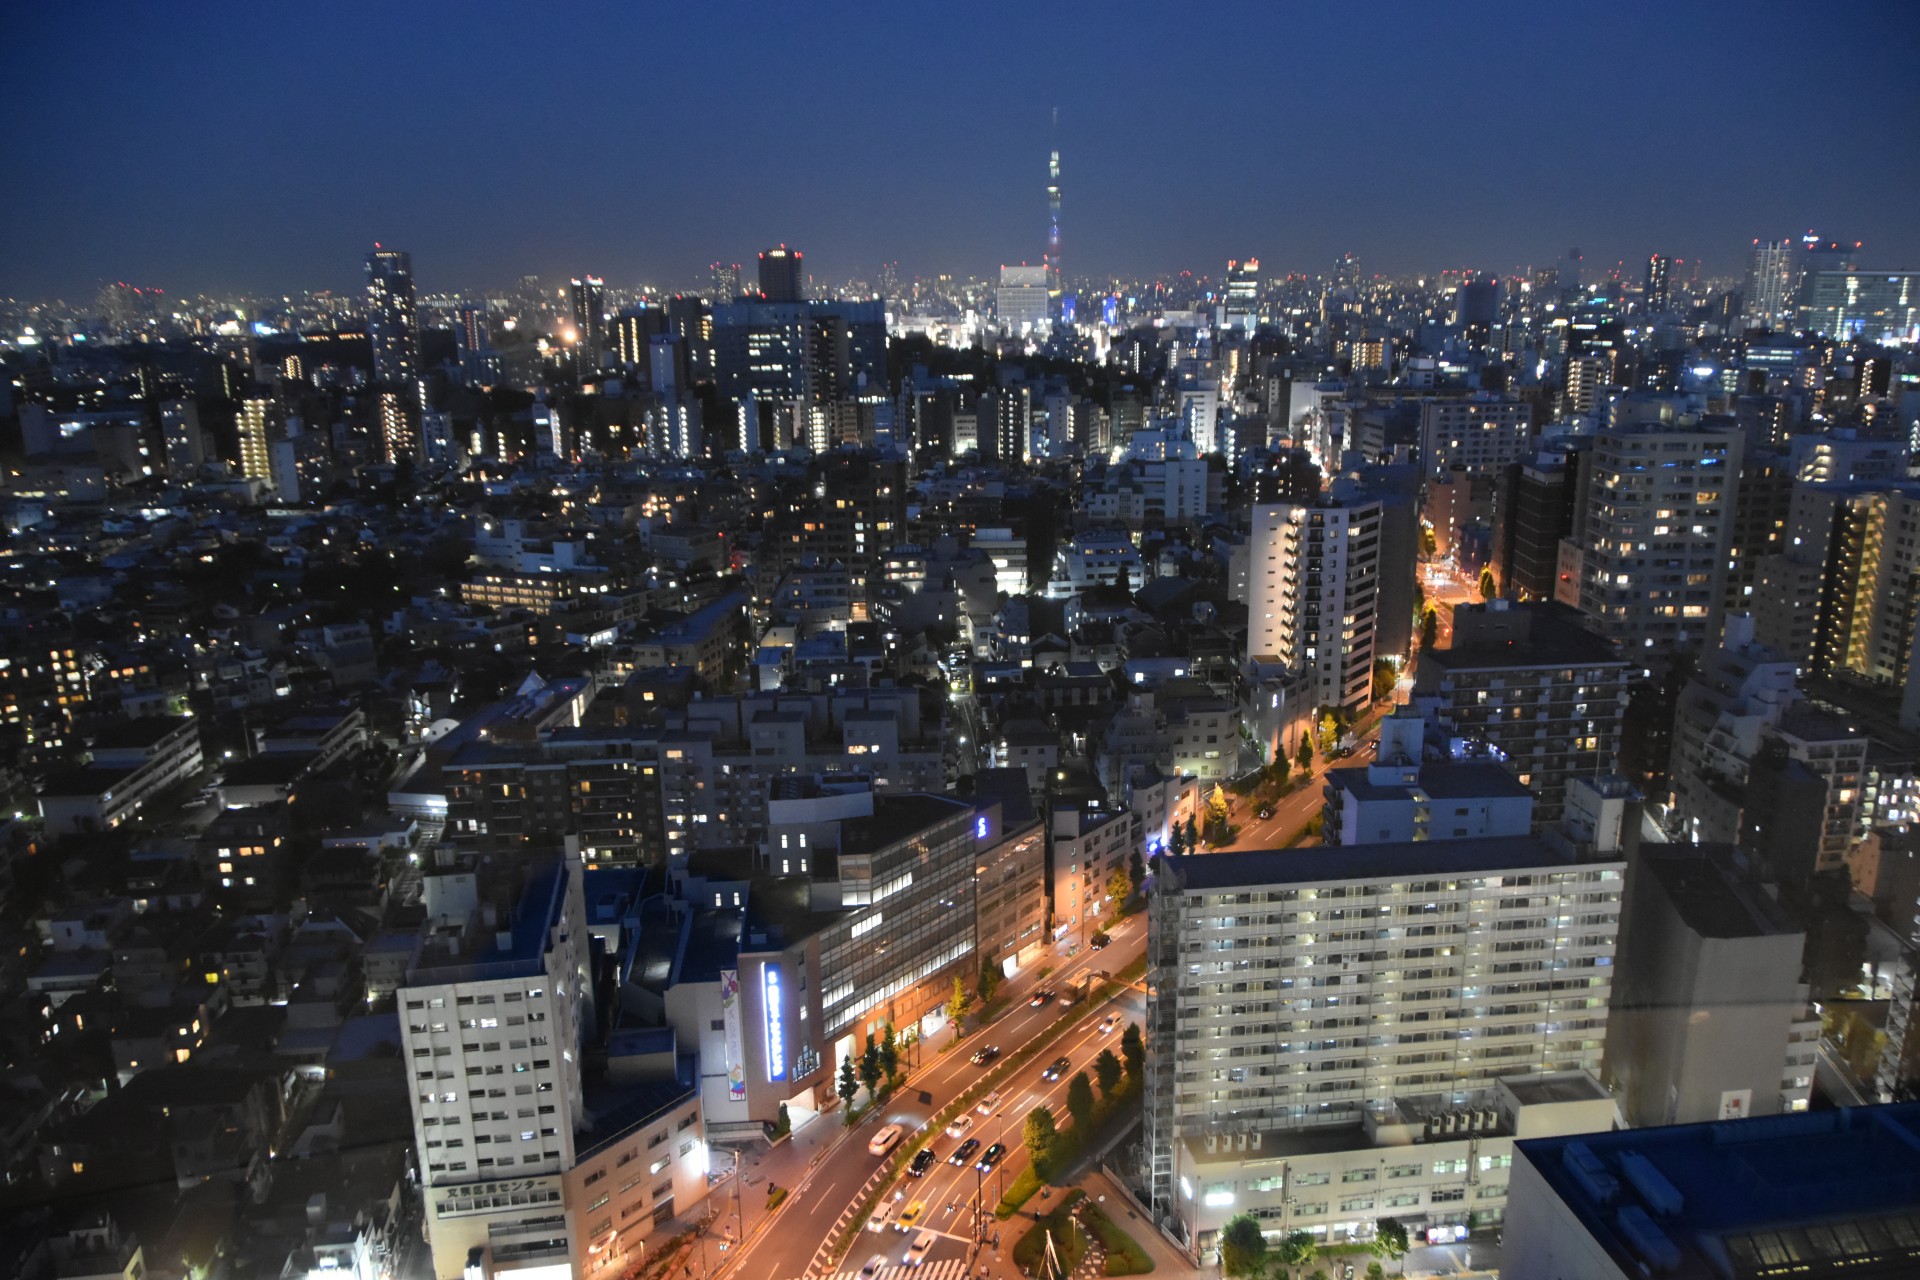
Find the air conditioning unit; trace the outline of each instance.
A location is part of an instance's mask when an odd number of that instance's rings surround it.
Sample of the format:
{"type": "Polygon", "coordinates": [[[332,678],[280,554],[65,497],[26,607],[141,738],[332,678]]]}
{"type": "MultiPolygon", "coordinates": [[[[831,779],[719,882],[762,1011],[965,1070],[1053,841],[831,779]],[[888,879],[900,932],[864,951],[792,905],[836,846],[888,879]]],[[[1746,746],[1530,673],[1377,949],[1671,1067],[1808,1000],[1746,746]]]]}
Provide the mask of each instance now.
{"type": "Polygon", "coordinates": [[[1218,1139],[1216,1135],[1208,1134],[1205,1140],[1205,1150],[1209,1153],[1216,1153],[1218,1149],[1218,1139]]]}
{"type": "Polygon", "coordinates": [[[1258,1130],[1251,1134],[1250,1143],[1251,1148],[1256,1150],[1260,1149],[1261,1145],[1262,1135],[1258,1130]]]}

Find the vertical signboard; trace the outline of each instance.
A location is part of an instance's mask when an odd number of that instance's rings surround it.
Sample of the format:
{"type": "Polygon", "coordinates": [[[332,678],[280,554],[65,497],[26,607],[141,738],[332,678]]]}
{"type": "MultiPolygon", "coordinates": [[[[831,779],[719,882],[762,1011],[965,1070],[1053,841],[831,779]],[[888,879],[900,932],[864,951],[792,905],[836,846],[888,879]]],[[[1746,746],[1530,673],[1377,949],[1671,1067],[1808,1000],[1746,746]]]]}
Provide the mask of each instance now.
{"type": "Polygon", "coordinates": [[[767,963],[763,968],[763,987],[768,1080],[776,1082],[785,1080],[787,1076],[787,1059],[784,1040],[781,977],[779,966],[767,963]]]}
{"type": "Polygon", "coordinates": [[[743,1101],[746,1097],[743,1045],[740,1005],[739,976],[737,970],[720,970],[721,995],[729,1098],[733,1101],[743,1101]]]}

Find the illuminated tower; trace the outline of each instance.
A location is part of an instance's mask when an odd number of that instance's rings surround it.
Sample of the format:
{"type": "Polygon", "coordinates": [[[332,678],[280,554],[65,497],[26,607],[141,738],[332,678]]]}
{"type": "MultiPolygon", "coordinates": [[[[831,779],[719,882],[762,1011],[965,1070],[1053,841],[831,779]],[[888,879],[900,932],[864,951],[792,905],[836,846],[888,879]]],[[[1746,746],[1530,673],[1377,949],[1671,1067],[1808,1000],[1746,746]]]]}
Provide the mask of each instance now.
{"type": "Polygon", "coordinates": [[[1652,254],[1648,262],[1643,295],[1648,311],[1663,312],[1669,309],[1671,302],[1671,287],[1670,282],[1672,258],[1659,254],[1652,254]]]}
{"type": "Polygon", "coordinates": [[[575,355],[576,365],[583,375],[598,370],[605,350],[606,319],[604,280],[588,276],[570,280],[572,313],[576,338],[575,355]]]}
{"type": "Polygon", "coordinates": [[[368,327],[372,350],[374,379],[379,383],[398,384],[413,377],[418,367],[415,295],[410,254],[398,251],[386,251],[378,244],[368,258],[368,327]]]}
{"type": "MultiPolygon", "coordinates": [[[[1060,153],[1057,145],[1051,150],[1049,165],[1049,183],[1047,189],[1049,224],[1046,259],[1050,315],[1060,316],[1064,289],[1061,261],[1060,225],[1061,213],[1060,153]]],[[[1054,128],[1057,136],[1057,107],[1053,114],[1054,128]]]]}

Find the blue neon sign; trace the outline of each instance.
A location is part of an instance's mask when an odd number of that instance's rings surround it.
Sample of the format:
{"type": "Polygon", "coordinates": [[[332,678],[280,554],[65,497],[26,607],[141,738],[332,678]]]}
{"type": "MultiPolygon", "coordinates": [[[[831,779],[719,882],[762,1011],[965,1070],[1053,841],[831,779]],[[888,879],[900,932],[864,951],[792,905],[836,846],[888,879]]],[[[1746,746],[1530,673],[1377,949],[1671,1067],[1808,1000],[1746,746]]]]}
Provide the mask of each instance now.
{"type": "Polygon", "coordinates": [[[787,1078],[787,1069],[782,1016],[782,1000],[780,972],[778,966],[770,964],[763,966],[763,993],[765,1010],[767,1065],[769,1081],[781,1081],[787,1078]]]}

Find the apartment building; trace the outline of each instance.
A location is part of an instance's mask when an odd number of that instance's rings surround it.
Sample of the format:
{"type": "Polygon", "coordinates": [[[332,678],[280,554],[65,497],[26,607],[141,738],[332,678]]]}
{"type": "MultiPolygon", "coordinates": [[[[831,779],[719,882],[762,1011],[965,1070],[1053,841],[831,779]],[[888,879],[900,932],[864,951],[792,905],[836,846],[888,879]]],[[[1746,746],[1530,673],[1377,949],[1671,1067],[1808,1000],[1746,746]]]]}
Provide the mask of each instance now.
{"type": "Polygon", "coordinates": [[[1477,396],[1459,400],[1431,399],[1421,400],[1419,426],[1422,470],[1429,478],[1440,476],[1455,467],[1464,467],[1468,472],[1496,478],[1505,467],[1524,458],[1531,436],[1531,408],[1527,403],[1477,396]]]}
{"type": "Polygon", "coordinates": [[[497,895],[472,864],[435,865],[422,879],[429,919],[398,1000],[404,1059],[411,1075],[414,1138],[435,1277],[462,1277],[475,1249],[492,1263],[571,1263],[578,1242],[569,1226],[563,1179],[577,1161],[576,1131],[588,1128],[581,1071],[581,1031],[592,1019],[582,882],[577,868],[555,858],[497,895]]]}
{"type": "Polygon", "coordinates": [[[1515,605],[1499,600],[1456,608],[1451,646],[1424,652],[1415,675],[1413,702],[1440,731],[1483,744],[1535,796],[1534,819],[1537,826],[1551,826],[1563,818],[1568,781],[1578,777],[1599,777],[1615,771],[1628,693],[1629,665],[1614,646],[1585,628],[1574,611],[1553,603],[1515,605]]]}
{"type": "Polygon", "coordinates": [[[1423,760],[1424,723],[1415,708],[1406,705],[1382,723],[1378,749],[1373,759],[1363,766],[1328,770],[1324,781],[1323,840],[1328,846],[1451,840],[1526,835],[1532,826],[1533,795],[1500,766],[1482,761],[1423,760]]]}
{"type": "Polygon", "coordinates": [[[1109,893],[1113,871],[1127,868],[1139,844],[1139,825],[1131,811],[1064,801],[1053,806],[1050,825],[1051,936],[1055,941],[1071,937],[1080,944],[1113,920],[1122,904],[1109,893]]]}
{"type": "Polygon", "coordinates": [[[88,764],[48,778],[38,797],[40,815],[50,835],[116,828],[140,812],[149,802],[197,777],[203,764],[197,721],[191,716],[134,718],[113,723],[90,736],[88,764]]]}
{"type": "Polygon", "coordinates": [[[1158,859],[1149,910],[1145,1176],[1156,1218],[1170,1223],[1183,1212],[1175,1153],[1189,1140],[1353,1124],[1390,1099],[1434,1096],[1462,1106],[1503,1077],[1595,1070],[1601,1064],[1624,863],[1612,856],[1581,862],[1569,844],[1547,835],[1471,840],[1188,855],[1158,859]]]}
{"type": "Polygon", "coordinates": [[[1279,662],[1304,675],[1306,690],[1314,705],[1359,709],[1370,699],[1379,595],[1382,502],[1362,499],[1350,488],[1337,483],[1332,494],[1309,503],[1266,503],[1254,505],[1252,516],[1248,658],[1279,662]]]}

